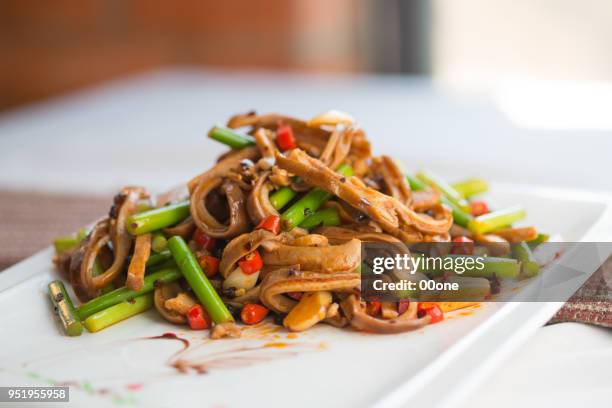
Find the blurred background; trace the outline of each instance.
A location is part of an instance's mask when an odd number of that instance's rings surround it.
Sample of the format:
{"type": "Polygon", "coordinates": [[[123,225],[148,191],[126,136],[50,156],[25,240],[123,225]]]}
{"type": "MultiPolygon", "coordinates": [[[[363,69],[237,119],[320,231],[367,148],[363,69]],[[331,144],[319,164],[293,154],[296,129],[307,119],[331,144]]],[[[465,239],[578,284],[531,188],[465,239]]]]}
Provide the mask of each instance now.
{"type": "Polygon", "coordinates": [[[351,73],[389,73],[428,74],[447,84],[476,91],[486,91],[504,81],[517,78],[604,81],[612,80],[612,4],[605,0],[578,1],[572,0],[497,0],[430,1],[420,0],[228,0],[223,2],[208,0],[185,0],[177,3],[157,0],[104,0],[84,1],[62,0],[47,2],[4,0],[0,6],[0,109],[5,110],[120,76],[178,64],[210,69],[351,73]]]}
{"type": "Polygon", "coordinates": [[[253,109],[279,111],[306,117],[331,108],[346,110],[358,118],[371,137],[377,152],[393,151],[412,169],[431,166],[444,175],[481,175],[493,180],[595,190],[611,190],[609,155],[612,143],[612,4],[605,0],[496,0],[384,0],[187,0],[176,2],[153,0],[34,1],[3,0],[0,5],[0,221],[1,269],[45,246],[57,233],[67,233],[105,213],[112,193],[124,183],[144,184],[159,192],[204,169],[223,148],[203,140],[206,128],[232,114],[253,109]]]}

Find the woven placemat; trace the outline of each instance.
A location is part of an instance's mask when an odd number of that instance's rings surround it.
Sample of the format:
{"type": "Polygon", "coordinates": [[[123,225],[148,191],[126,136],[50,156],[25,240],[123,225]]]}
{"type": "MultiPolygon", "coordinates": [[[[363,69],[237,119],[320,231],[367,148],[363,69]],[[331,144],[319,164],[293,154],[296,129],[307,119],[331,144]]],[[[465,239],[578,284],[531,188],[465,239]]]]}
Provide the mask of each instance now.
{"type": "Polygon", "coordinates": [[[108,212],[109,205],[112,201],[112,196],[86,196],[60,195],[26,192],[0,191],[0,249],[0,271],[48,246],[55,237],[75,232],[80,228],[91,223],[108,212]]]}
{"type": "MultiPolygon", "coordinates": [[[[74,232],[83,226],[88,225],[108,212],[113,195],[103,196],[60,195],[26,192],[0,191],[0,264],[0,271],[46,247],[57,236],[74,232]]],[[[612,256],[600,268],[572,297],[555,315],[548,324],[572,321],[612,327],[612,256]]]]}
{"type": "Polygon", "coordinates": [[[566,322],[584,322],[605,327],[612,327],[612,257],[610,257],[565,304],[547,324],[552,324],[566,322]]]}

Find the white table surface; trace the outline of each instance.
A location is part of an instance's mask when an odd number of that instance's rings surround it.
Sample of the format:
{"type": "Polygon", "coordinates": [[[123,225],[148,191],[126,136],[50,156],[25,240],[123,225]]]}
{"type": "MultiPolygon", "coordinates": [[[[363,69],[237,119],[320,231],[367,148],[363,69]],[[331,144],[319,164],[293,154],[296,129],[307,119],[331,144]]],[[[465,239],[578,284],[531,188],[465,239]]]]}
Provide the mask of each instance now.
{"type": "MultiPolygon", "coordinates": [[[[307,117],[331,108],[348,111],[358,119],[370,136],[376,152],[390,153],[401,159],[409,170],[429,167],[450,178],[477,175],[493,180],[595,190],[612,190],[612,134],[608,131],[562,131],[522,129],[513,124],[496,106],[493,98],[468,96],[445,91],[420,78],[378,77],[316,77],[263,74],[226,74],[175,69],[128,78],[78,93],[0,115],[0,188],[62,192],[110,193],[125,184],[142,184],[158,191],[171,187],[208,167],[223,148],[204,139],[206,131],[213,123],[225,121],[231,114],[256,109],[261,112],[276,111],[307,117]]],[[[610,366],[612,362],[612,330],[567,323],[543,328],[494,375],[490,377],[469,402],[469,407],[536,406],[600,406],[610,402],[610,366]]]]}

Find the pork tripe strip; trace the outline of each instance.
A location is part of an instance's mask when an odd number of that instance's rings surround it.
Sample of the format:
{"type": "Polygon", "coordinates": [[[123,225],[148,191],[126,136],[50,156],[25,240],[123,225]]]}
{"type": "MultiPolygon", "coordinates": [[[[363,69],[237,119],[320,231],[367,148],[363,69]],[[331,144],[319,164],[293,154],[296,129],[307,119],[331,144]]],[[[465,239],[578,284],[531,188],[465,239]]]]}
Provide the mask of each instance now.
{"type": "Polygon", "coordinates": [[[320,161],[307,155],[303,150],[295,149],[287,156],[277,154],[277,164],[282,168],[293,174],[300,176],[307,183],[327,191],[337,196],[355,208],[365,213],[375,221],[379,223],[385,231],[405,242],[418,242],[423,240],[423,234],[435,235],[448,233],[453,221],[451,213],[440,204],[436,205],[431,208],[436,218],[423,214],[417,213],[397,199],[386,195],[366,186],[358,179],[353,177],[349,178],[336,173],[320,161]]]}

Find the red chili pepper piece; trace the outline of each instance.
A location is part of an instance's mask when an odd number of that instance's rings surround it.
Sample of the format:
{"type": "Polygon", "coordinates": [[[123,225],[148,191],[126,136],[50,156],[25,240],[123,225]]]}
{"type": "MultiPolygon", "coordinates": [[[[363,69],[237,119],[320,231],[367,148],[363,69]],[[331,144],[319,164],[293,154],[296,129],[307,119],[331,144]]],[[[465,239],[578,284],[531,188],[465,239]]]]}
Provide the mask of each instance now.
{"type": "Polygon", "coordinates": [[[248,275],[256,273],[262,269],[263,265],[263,261],[258,251],[253,251],[245,256],[242,260],[238,262],[239,266],[244,273],[248,275]]]}
{"type": "Polygon", "coordinates": [[[283,124],[280,124],[277,128],[276,144],[281,151],[285,151],[293,149],[297,147],[296,141],[293,135],[293,132],[291,126],[283,124]]]}
{"type": "Polygon", "coordinates": [[[218,273],[219,267],[219,259],[212,256],[204,255],[200,257],[199,256],[198,261],[202,269],[206,276],[210,278],[214,276],[218,273]]]}
{"type": "Polygon", "coordinates": [[[452,244],[451,253],[454,254],[470,255],[473,254],[474,246],[474,241],[471,239],[464,236],[459,236],[452,239],[452,244]]]}
{"type": "Polygon", "coordinates": [[[215,238],[207,236],[203,231],[198,228],[195,231],[192,238],[199,246],[211,252],[215,249],[217,242],[215,238]]]}
{"type": "Polygon", "coordinates": [[[373,301],[366,302],[366,312],[368,315],[375,316],[379,314],[381,309],[381,302],[377,300],[373,300],[373,301]]]}
{"type": "Polygon", "coordinates": [[[193,330],[204,330],[210,328],[211,324],[211,320],[207,313],[204,310],[201,305],[197,304],[189,309],[187,316],[190,328],[193,330]]]}
{"type": "Polygon", "coordinates": [[[401,299],[398,303],[398,314],[400,315],[404,313],[408,309],[410,302],[410,301],[401,299]]]}
{"type": "Polygon", "coordinates": [[[424,307],[419,304],[418,309],[418,317],[423,317],[428,314],[431,318],[429,324],[433,324],[442,321],[444,318],[444,314],[438,305],[432,305],[430,304],[424,307]]]}
{"type": "Polygon", "coordinates": [[[482,201],[473,201],[469,203],[470,207],[470,211],[471,215],[476,216],[478,216],[489,213],[490,211],[486,202],[482,201]]]}
{"type": "Polygon", "coordinates": [[[261,220],[261,222],[257,225],[256,229],[264,229],[269,231],[277,235],[280,231],[280,217],[276,215],[271,215],[261,220]]]}
{"type": "Polygon", "coordinates": [[[257,304],[246,304],[241,311],[241,317],[242,321],[246,324],[251,325],[261,322],[265,318],[269,312],[267,308],[261,305],[257,304]]]}

